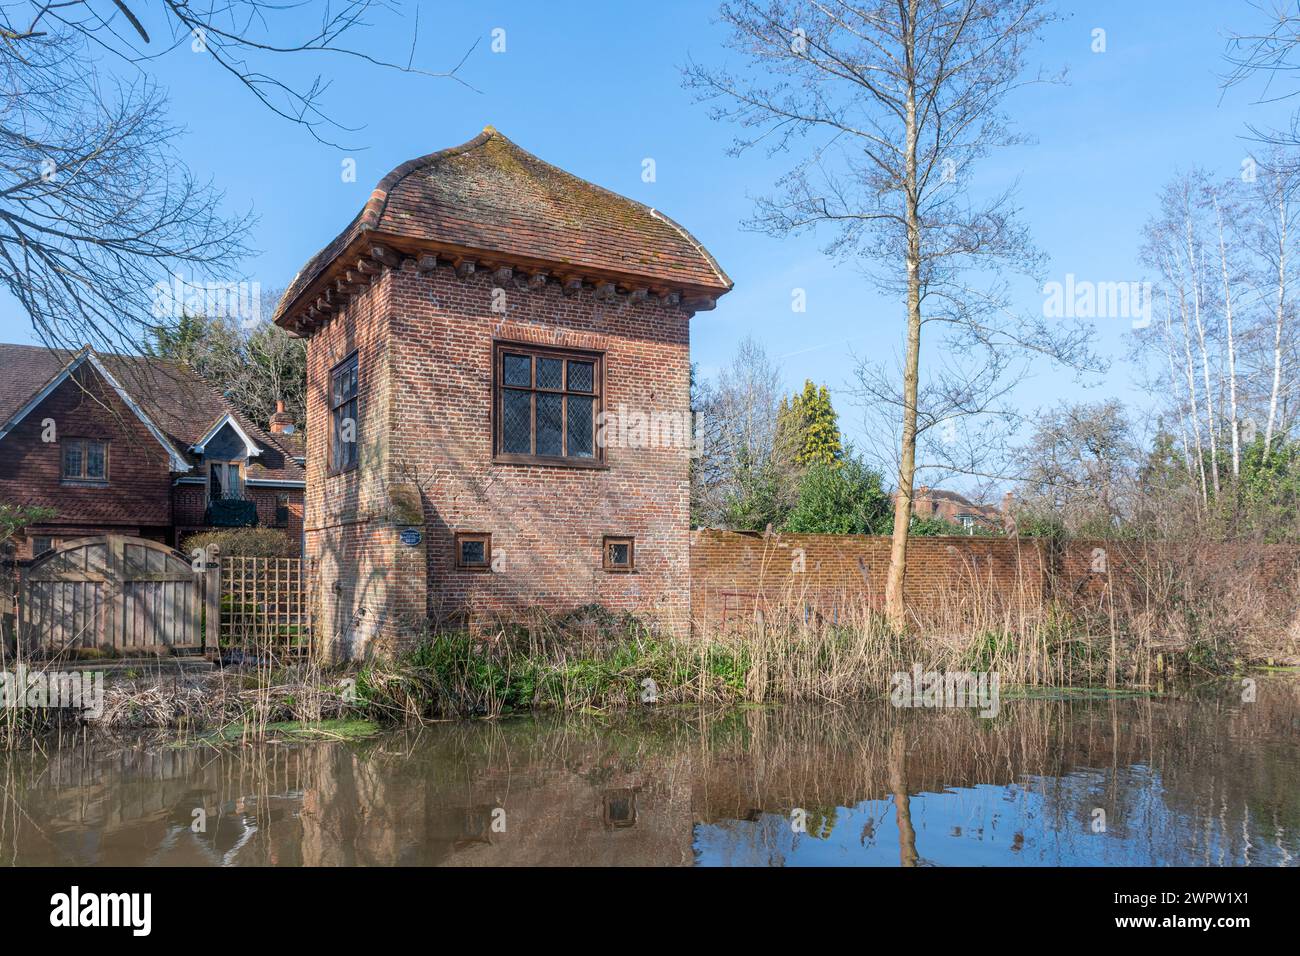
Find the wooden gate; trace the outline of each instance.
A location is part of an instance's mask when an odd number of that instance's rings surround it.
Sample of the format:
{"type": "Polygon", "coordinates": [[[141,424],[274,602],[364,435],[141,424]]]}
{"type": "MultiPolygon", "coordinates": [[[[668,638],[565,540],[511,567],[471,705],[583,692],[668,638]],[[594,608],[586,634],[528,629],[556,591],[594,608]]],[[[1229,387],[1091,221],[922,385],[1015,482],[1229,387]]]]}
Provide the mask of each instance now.
{"type": "Polygon", "coordinates": [[[19,608],[19,634],[27,648],[56,652],[68,648],[97,647],[122,652],[162,652],[203,648],[203,581],[183,555],[160,543],[140,538],[111,535],[73,540],[33,562],[22,574],[19,608]]]}

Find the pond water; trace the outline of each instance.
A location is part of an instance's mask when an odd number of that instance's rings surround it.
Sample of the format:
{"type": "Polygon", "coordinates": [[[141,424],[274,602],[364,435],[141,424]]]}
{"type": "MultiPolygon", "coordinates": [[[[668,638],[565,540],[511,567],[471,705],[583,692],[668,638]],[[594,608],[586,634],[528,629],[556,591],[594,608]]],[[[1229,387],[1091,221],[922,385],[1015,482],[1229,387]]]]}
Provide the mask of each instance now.
{"type": "Polygon", "coordinates": [[[1297,865],[1300,852],[1300,680],[1266,676],[1249,704],[1233,683],[1162,698],[1003,700],[999,716],[987,720],[970,711],[896,710],[886,703],[848,707],[771,707],[709,712],[683,708],[609,718],[551,716],[434,725],[364,740],[182,748],[155,740],[100,742],[38,754],[0,755],[0,860],[17,865],[826,865],[1297,865]]]}

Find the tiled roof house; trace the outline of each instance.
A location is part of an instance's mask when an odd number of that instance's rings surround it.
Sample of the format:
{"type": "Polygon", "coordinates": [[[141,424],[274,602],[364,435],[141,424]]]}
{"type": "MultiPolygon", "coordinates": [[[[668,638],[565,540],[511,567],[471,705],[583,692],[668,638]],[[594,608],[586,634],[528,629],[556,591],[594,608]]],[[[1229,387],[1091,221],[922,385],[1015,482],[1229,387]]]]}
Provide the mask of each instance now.
{"type": "Polygon", "coordinates": [[[489,127],[468,143],[405,163],[383,178],[353,221],[299,271],[276,310],[276,323],[309,339],[306,546],[319,583],[317,628],[341,656],[355,656],[416,636],[432,621],[559,610],[595,603],[645,614],[683,627],[688,616],[689,318],[730,290],[732,283],[707,251],[681,226],[657,210],[588,183],[531,155],[489,127]]]}
{"type": "Polygon", "coordinates": [[[273,426],[280,434],[268,434],[241,417],[214,386],[183,365],[155,359],[0,343],[0,502],[53,508],[56,517],[26,529],[15,556],[25,559],[63,541],[103,533],[138,535],[176,546],[186,534],[220,523],[252,521],[300,536],[305,469],[283,420],[273,426]],[[230,514],[213,518],[212,499],[225,501],[230,514]]]}

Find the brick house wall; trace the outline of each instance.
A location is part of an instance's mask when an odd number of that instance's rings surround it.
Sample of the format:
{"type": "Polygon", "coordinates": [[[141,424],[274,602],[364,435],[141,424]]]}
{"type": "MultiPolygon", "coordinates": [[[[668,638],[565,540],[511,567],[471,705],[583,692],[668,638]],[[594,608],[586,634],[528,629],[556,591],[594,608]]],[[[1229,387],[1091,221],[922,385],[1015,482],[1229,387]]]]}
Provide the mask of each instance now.
{"type": "MultiPolygon", "coordinates": [[[[57,546],[80,537],[111,534],[145,537],[176,547],[187,534],[204,529],[207,488],[203,480],[209,457],[193,454],[190,447],[233,412],[219,392],[189,368],[165,362],[0,343],[0,503],[48,507],[56,513],[49,521],[23,529],[6,551],[21,561],[34,558],[38,538],[57,546]],[[80,438],[107,442],[107,480],[63,480],[62,473],[63,440],[80,438]],[[130,397],[125,401],[109,377],[130,397]],[[151,432],[140,413],[155,427],[151,432]],[[44,395],[33,408],[32,399],[44,395]],[[58,383],[46,394],[48,383],[58,383]]],[[[239,426],[254,433],[261,454],[245,463],[246,495],[254,500],[262,527],[275,527],[279,500],[286,499],[289,519],[283,531],[295,545],[302,541],[302,472],[286,449],[297,441],[281,435],[283,446],[272,443],[267,435],[245,422],[239,426]]],[[[244,462],[242,441],[231,447],[206,446],[226,460],[236,454],[244,462]]]]}
{"type": "MultiPolygon", "coordinates": [[[[0,500],[17,504],[48,507],[67,517],[28,530],[28,534],[70,538],[109,531],[125,534],[143,534],[163,540],[172,520],[171,480],[167,454],[136,416],[95,373],[83,365],[69,380],[62,383],[0,443],[0,500]],[[102,483],[61,481],[61,441],[43,442],[43,421],[53,419],[57,439],[88,438],[108,440],[108,481],[102,483]]],[[[16,558],[32,558],[30,537],[20,542],[16,558]]]]}
{"type": "Polygon", "coordinates": [[[346,655],[354,643],[364,646],[377,634],[382,634],[395,615],[405,615],[408,630],[423,620],[424,595],[416,602],[409,593],[400,603],[392,593],[400,587],[394,569],[398,533],[390,520],[387,444],[392,421],[391,376],[388,370],[391,273],[385,273],[352,299],[342,312],[308,340],[306,405],[307,483],[304,511],[305,545],[316,583],[314,614],[317,640],[337,655],[346,655]],[[354,353],[358,356],[357,434],[359,449],[357,468],[333,475],[329,468],[330,406],[330,370],[354,353]]]}
{"type": "Polygon", "coordinates": [[[364,653],[373,639],[382,647],[415,637],[426,624],[516,616],[535,609],[562,611],[589,604],[634,611],[682,631],[689,617],[689,447],[620,447],[607,443],[604,469],[494,463],[492,450],[494,341],[530,343],[604,352],[605,410],[632,409],[648,414],[689,408],[689,314],[652,301],[598,301],[591,290],[566,296],[555,282],[538,289],[508,287],[504,314],[492,311],[494,280],[482,272],[462,279],[449,265],[424,273],[408,266],[386,272],[309,340],[307,551],[316,563],[320,630],[341,654],[364,653]],[[354,352],[359,356],[358,468],[341,475],[328,474],[329,370],[354,352]],[[456,532],[490,532],[494,562],[492,572],[457,570],[453,545],[456,532]],[[614,574],[601,567],[604,535],[634,536],[636,571],[614,574]],[[419,530],[419,545],[402,544],[402,530],[419,530]]]}
{"type": "Polygon", "coordinates": [[[618,447],[612,427],[603,469],[493,463],[493,341],[541,344],[604,353],[605,411],[612,416],[621,407],[651,414],[689,408],[689,320],[685,313],[648,299],[636,305],[624,299],[600,302],[590,290],[566,296],[555,282],[536,290],[507,287],[504,315],[492,311],[494,281],[484,273],[461,279],[448,267],[423,275],[409,269],[394,274],[391,335],[406,346],[391,355],[394,401],[390,454],[394,471],[415,476],[422,486],[427,536],[428,611],[435,619],[467,608],[471,613],[516,615],[534,606],[556,611],[594,603],[616,610],[633,610],[661,620],[686,620],[689,597],[689,447],[618,447]],[[491,532],[495,570],[489,574],[455,569],[453,542],[457,532],[491,532]],[[602,568],[602,541],[605,535],[635,536],[635,572],[611,573],[602,568]]]}

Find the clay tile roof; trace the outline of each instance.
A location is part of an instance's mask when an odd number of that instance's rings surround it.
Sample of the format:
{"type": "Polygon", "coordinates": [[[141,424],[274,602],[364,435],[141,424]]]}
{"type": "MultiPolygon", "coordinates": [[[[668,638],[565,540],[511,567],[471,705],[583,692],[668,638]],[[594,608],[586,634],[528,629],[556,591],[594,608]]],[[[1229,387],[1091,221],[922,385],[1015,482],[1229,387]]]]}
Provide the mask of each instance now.
{"type": "Polygon", "coordinates": [[[731,290],[732,282],[709,254],[687,231],[659,211],[585,181],[529,154],[490,126],[469,142],[403,163],[382,179],[357,217],[296,275],[276,311],[276,321],[352,242],[368,232],[450,248],[549,263],[581,274],[584,269],[654,285],[717,295],[731,290]]]}
{"type": "MultiPolygon", "coordinates": [[[[247,473],[250,478],[303,481],[306,473],[291,458],[297,451],[278,442],[239,414],[216,387],[185,365],[157,358],[95,353],[108,372],[172,444],[180,456],[193,464],[197,458],[189,451],[224,414],[231,413],[251,439],[263,449],[262,455],[249,461],[247,473]]],[[[75,358],[78,353],[44,347],[0,343],[0,426],[4,425],[75,358]]]]}

